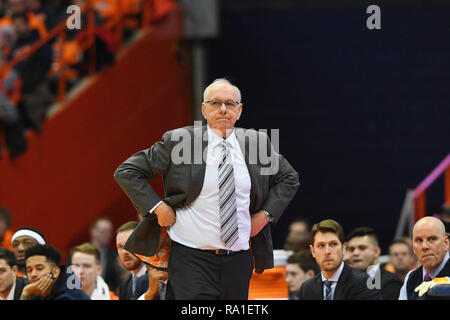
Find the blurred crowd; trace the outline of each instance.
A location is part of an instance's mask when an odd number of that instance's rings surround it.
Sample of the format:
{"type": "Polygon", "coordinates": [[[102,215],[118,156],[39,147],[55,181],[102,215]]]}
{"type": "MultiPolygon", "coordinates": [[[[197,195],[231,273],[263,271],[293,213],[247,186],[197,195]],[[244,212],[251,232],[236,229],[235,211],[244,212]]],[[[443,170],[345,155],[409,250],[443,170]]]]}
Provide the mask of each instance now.
{"type": "MultiPolygon", "coordinates": [[[[1,207],[0,212],[0,300],[17,300],[21,299],[48,300],[70,299],[75,300],[153,300],[172,299],[170,293],[170,282],[165,271],[160,268],[154,268],[142,258],[128,252],[124,247],[128,239],[140,221],[128,221],[115,230],[111,219],[105,216],[98,217],[92,223],[89,229],[90,240],[75,246],[71,249],[67,261],[63,262],[60,251],[46,241],[46,236],[35,227],[25,226],[15,231],[10,229],[12,216],[8,209],[1,207]]],[[[285,278],[291,300],[307,299],[313,298],[303,286],[310,286],[317,277],[327,274],[327,264],[335,258],[335,263],[340,263],[353,272],[356,278],[367,274],[364,283],[369,284],[367,278],[373,279],[373,283],[379,296],[370,298],[389,300],[397,300],[411,275],[422,265],[426,266],[426,256],[439,253],[443,246],[435,245],[424,246],[422,242],[431,241],[433,229],[424,229],[425,237],[418,232],[420,221],[416,224],[413,237],[402,237],[391,242],[387,253],[382,255],[376,232],[372,227],[359,227],[351,231],[345,239],[338,223],[330,219],[317,223],[311,228],[309,221],[304,219],[296,219],[290,224],[284,247],[291,254],[287,257],[285,278]],[[321,254],[323,242],[327,248],[321,254]],[[322,238],[325,234],[329,238],[322,238]]],[[[445,206],[433,217],[427,217],[421,220],[436,220],[446,228],[447,250],[450,221],[450,206],[445,206]]],[[[448,263],[448,252],[445,259],[437,262],[443,264],[448,263]]],[[[349,277],[346,284],[351,284],[354,279],[349,277]]],[[[353,297],[343,295],[342,299],[349,299],[353,297]]]]}
{"type": "MultiPolygon", "coordinates": [[[[24,153],[27,148],[25,133],[28,128],[40,132],[50,106],[58,97],[58,79],[63,71],[69,89],[79,82],[84,76],[92,72],[91,62],[95,60],[95,72],[101,71],[114,62],[116,54],[121,44],[117,29],[118,22],[121,21],[123,40],[129,39],[142,24],[144,6],[150,0],[91,0],[94,7],[94,35],[95,59],[91,59],[90,52],[85,45],[90,39],[87,26],[88,16],[87,11],[81,11],[79,28],[63,28],[64,38],[60,32],[56,36],[48,35],[59,26],[75,11],[68,11],[69,6],[74,5],[81,9],[85,7],[87,0],[0,0],[0,147],[6,147],[12,158],[24,153]],[[46,41],[31,54],[26,54],[39,40],[46,41]]],[[[170,13],[174,8],[174,2],[170,0],[152,0],[151,16],[145,18],[151,21],[158,21],[170,13]]]]}

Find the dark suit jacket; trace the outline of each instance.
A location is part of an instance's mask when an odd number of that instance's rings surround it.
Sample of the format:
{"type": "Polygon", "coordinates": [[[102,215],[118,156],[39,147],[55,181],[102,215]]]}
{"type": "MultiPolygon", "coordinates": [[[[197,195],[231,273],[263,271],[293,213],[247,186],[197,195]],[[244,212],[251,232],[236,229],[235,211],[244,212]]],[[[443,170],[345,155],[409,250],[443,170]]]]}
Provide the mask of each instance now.
{"type": "MultiPolygon", "coordinates": [[[[423,266],[421,266],[413,270],[409,275],[408,280],[406,286],[407,296],[408,300],[419,300],[428,298],[426,296],[420,297],[418,296],[418,292],[415,292],[415,288],[421,284],[424,280],[423,279],[423,266]]],[[[443,277],[450,276],[450,258],[445,265],[443,269],[436,277],[443,277]]]]}
{"type": "MultiPolygon", "coordinates": [[[[365,273],[351,267],[344,263],[344,267],[336,285],[334,293],[334,300],[380,300],[380,294],[378,290],[369,290],[367,284],[368,275],[365,273]]],[[[309,279],[302,284],[298,295],[300,300],[323,300],[323,286],[320,272],[314,277],[309,279]]]]}
{"type": "Polygon", "coordinates": [[[385,300],[398,300],[400,290],[403,284],[403,281],[396,275],[380,267],[381,273],[381,290],[380,288],[382,299],[385,300]]]}
{"type": "Polygon", "coordinates": [[[145,274],[137,278],[136,286],[136,290],[134,296],[132,293],[132,276],[130,272],[122,281],[119,287],[119,300],[136,300],[143,294],[147,291],[149,283],[148,280],[148,273],[146,272],[145,274]]]}
{"type": "MultiPolygon", "coordinates": [[[[130,199],[143,218],[130,237],[125,245],[125,249],[131,252],[149,256],[154,255],[158,247],[160,228],[155,214],[147,214],[161,199],[146,180],[155,178],[158,174],[162,174],[165,193],[164,202],[174,208],[180,208],[193,202],[200,194],[203,184],[206,165],[202,156],[208,144],[206,126],[202,127],[190,126],[169,131],[164,134],[161,141],[156,143],[149,149],[138,152],[128,159],[117,168],[114,177],[117,182],[130,199]],[[190,149],[182,151],[187,161],[176,165],[171,158],[172,151],[179,141],[190,141],[190,149]]],[[[235,128],[235,134],[245,158],[251,181],[250,204],[250,214],[264,209],[271,213],[277,222],[296,192],[299,186],[298,174],[290,165],[284,157],[274,151],[267,134],[249,129],[235,128]],[[270,158],[265,160],[257,152],[261,146],[265,146],[270,154],[270,158]],[[266,174],[262,174],[263,170],[270,171],[270,165],[278,166],[279,170],[266,174]]],[[[269,268],[273,268],[273,247],[271,235],[271,225],[269,222],[260,233],[251,239],[251,248],[255,263],[255,272],[260,273],[269,268]]]]}
{"type": "Polygon", "coordinates": [[[22,277],[16,277],[15,289],[13,299],[16,300],[20,300],[20,296],[21,296],[23,289],[29,283],[27,279],[22,277]]]}

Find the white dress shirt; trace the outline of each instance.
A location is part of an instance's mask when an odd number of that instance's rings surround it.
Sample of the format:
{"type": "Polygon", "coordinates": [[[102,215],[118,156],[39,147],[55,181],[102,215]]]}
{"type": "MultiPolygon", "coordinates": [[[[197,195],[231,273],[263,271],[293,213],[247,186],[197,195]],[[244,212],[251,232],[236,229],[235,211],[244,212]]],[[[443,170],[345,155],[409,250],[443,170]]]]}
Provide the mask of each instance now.
{"type": "Polygon", "coordinates": [[[176,220],[175,224],[168,228],[168,233],[171,239],[183,245],[194,248],[206,250],[225,249],[236,251],[249,249],[249,243],[251,228],[251,222],[249,209],[251,184],[250,178],[246,163],[238,142],[234,131],[227,137],[226,142],[232,161],[234,173],[239,237],[237,241],[229,248],[227,248],[221,238],[219,199],[218,172],[218,165],[221,159],[222,147],[223,138],[218,135],[207,126],[208,142],[205,175],[202,189],[198,197],[190,204],[182,208],[176,208],[176,220]]]}
{"type": "MultiPolygon", "coordinates": [[[[322,284],[325,280],[331,281],[332,282],[331,287],[332,296],[334,299],[335,290],[337,283],[342,272],[344,266],[344,262],[343,261],[335,273],[328,279],[321,273],[322,284]]],[[[326,287],[323,283],[323,299],[326,299],[326,287]]]]}

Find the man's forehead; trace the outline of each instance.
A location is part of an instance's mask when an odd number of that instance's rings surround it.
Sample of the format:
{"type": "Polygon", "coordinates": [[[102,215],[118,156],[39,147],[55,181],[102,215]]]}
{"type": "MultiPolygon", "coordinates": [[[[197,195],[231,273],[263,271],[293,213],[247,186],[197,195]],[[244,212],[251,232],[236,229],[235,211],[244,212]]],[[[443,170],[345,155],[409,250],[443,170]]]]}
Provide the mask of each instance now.
{"type": "Polygon", "coordinates": [[[348,241],[348,246],[354,246],[367,245],[371,244],[369,237],[366,235],[364,236],[354,237],[348,241]]]}
{"type": "Polygon", "coordinates": [[[208,99],[213,98],[215,98],[236,99],[237,94],[235,90],[230,84],[224,83],[218,83],[210,88],[209,93],[208,91],[207,97],[208,99]]]}
{"type": "Polygon", "coordinates": [[[28,258],[27,257],[26,264],[28,266],[39,265],[43,264],[48,265],[46,257],[41,255],[34,255],[36,256],[32,256],[28,258]]]}
{"type": "Polygon", "coordinates": [[[315,240],[315,242],[325,242],[334,241],[338,241],[340,242],[338,237],[337,234],[336,234],[332,232],[324,232],[321,231],[317,232],[314,238],[315,240]]]}
{"type": "Polygon", "coordinates": [[[14,242],[25,242],[30,241],[37,244],[37,240],[32,237],[25,235],[21,236],[20,236],[15,239],[14,238],[14,242]]]}

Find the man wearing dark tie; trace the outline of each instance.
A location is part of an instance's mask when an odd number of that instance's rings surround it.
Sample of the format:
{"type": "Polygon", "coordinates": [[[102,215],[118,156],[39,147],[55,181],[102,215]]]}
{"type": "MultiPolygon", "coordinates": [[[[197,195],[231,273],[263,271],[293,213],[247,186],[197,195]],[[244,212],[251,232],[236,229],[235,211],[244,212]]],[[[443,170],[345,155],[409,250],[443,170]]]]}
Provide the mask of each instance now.
{"type": "Polygon", "coordinates": [[[311,242],[310,249],[315,259],[321,270],[316,276],[305,281],[300,288],[299,295],[299,300],[380,300],[380,295],[378,291],[371,289],[368,280],[368,275],[360,271],[349,266],[343,262],[345,247],[344,243],[345,239],[343,230],[339,223],[330,219],[326,219],[313,226],[311,233],[311,242]]]}
{"type": "Polygon", "coordinates": [[[299,187],[298,174],[281,155],[276,152],[266,133],[234,127],[242,112],[241,94],[238,88],[225,79],[217,79],[205,89],[203,96],[202,113],[207,123],[168,131],[163,136],[162,141],[156,143],[149,149],[138,152],[119,166],[114,175],[116,180],[144,218],[126,244],[127,251],[151,257],[156,252],[161,227],[167,227],[172,243],[168,267],[168,279],[175,299],[247,299],[250,278],[254,267],[258,274],[273,266],[273,248],[271,236],[271,225],[279,219],[299,187]],[[159,174],[163,175],[165,198],[161,199],[146,180],[155,178],[159,174]]]}
{"type": "Polygon", "coordinates": [[[421,265],[421,266],[409,272],[405,278],[404,284],[400,291],[399,300],[415,300],[424,299],[425,296],[420,298],[416,288],[425,281],[430,281],[436,278],[446,277],[450,277],[450,262],[448,250],[449,248],[449,240],[446,234],[445,226],[441,220],[433,217],[425,217],[416,222],[413,229],[413,250],[421,265]]]}

